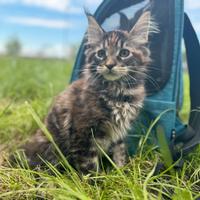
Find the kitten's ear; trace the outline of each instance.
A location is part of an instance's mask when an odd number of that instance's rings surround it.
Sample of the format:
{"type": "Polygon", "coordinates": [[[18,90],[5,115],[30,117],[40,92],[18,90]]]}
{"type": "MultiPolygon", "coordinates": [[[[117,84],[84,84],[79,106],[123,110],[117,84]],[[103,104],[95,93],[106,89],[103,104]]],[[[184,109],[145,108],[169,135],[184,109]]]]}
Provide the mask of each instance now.
{"type": "Polygon", "coordinates": [[[102,37],[104,33],[104,31],[101,27],[97,22],[95,18],[90,14],[86,12],[86,15],[88,19],[88,24],[87,35],[86,35],[88,43],[90,44],[94,44],[99,42],[102,37]]]}
{"type": "Polygon", "coordinates": [[[153,32],[155,33],[159,32],[157,27],[156,23],[152,21],[151,17],[151,13],[148,11],[147,11],[143,13],[134,26],[130,31],[129,34],[129,41],[132,42],[140,44],[146,44],[148,42],[148,38],[149,34],[153,32]]]}

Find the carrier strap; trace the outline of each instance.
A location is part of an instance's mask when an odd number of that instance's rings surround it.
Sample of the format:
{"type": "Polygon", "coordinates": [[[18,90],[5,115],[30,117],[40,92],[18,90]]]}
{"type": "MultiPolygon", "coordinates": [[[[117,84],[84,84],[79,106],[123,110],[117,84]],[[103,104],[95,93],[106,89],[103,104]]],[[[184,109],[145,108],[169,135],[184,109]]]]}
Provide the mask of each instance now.
{"type": "Polygon", "coordinates": [[[189,126],[190,126],[186,132],[191,135],[192,135],[191,128],[195,134],[194,135],[191,139],[184,144],[184,146],[183,150],[185,153],[189,151],[198,144],[200,144],[200,92],[200,45],[198,39],[198,38],[187,14],[185,14],[184,17],[184,31],[183,35],[185,44],[187,60],[188,67],[190,80],[190,91],[191,107],[191,111],[189,121],[189,126]]]}

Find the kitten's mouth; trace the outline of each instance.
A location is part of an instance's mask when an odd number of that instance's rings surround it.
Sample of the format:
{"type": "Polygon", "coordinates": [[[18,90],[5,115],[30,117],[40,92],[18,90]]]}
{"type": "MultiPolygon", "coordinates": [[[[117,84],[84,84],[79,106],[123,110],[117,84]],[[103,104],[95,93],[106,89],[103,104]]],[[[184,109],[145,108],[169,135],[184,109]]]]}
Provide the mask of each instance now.
{"type": "Polygon", "coordinates": [[[104,79],[108,80],[109,81],[115,81],[121,79],[122,77],[122,76],[126,75],[124,74],[126,73],[116,67],[114,67],[111,69],[109,69],[105,66],[99,66],[97,69],[98,73],[102,75],[104,79]]]}
{"type": "Polygon", "coordinates": [[[110,71],[108,72],[103,74],[103,75],[106,80],[113,81],[117,80],[121,78],[121,76],[112,71],[110,71]]]}

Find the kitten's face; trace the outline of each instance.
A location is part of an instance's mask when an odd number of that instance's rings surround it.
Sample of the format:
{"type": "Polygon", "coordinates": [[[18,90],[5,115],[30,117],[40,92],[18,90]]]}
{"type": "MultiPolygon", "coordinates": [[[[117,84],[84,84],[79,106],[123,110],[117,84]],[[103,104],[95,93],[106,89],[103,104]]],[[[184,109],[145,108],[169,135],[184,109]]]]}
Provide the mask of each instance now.
{"type": "Polygon", "coordinates": [[[116,81],[118,80],[126,82],[130,84],[137,81],[139,79],[144,79],[145,75],[146,67],[150,60],[149,55],[150,55],[149,50],[144,46],[148,41],[148,35],[151,27],[150,22],[150,12],[145,12],[138,21],[129,33],[124,31],[118,30],[109,32],[105,32],[98,24],[94,18],[90,14],[88,17],[89,25],[87,35],[88,45],[89,47],[86,51],[86,62],[89,67],[89,72],[91,77],[103,78],[108,81],[116,81]]]}
{"type": "Polygon", "coordinates": [[[106,79],[106,80],[113,81],[121,79],[123,80],[127,79],[127,76],[130,76],[129,73],[135,69],[133,68],[141,64],[141,61],[136,52],[133,48],[127,45],[128,36],[129,35],[125,33],[120,31],[111,31],[113,32],[105,33],[104,36],[99,44],[96,44],[94,48],[92,49],[93,53],[91,56],[92,65],[95,65],[96,73],[100,75],[106,79]]]}

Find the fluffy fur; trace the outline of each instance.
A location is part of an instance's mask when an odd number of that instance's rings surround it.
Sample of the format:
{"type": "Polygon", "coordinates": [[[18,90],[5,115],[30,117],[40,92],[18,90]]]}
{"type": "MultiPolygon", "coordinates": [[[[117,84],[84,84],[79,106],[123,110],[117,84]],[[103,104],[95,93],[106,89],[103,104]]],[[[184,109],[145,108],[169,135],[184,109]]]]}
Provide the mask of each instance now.
{"type": "MultiPolygon", "coordinates": [[[[83,67],[80,79],[71,84],[68,89],[61,93],[56,99],[45,121],[46,126],[60,149],[71,165],[80,172],[86,174],[92,171],[96,171],[98,167],[98,162],[102,155],[101,151],[99,150],[98,145],[111,156],[114,162],[120,167],[125,165],[127,161],[126,147],[123,141],[131,124],[137,116],[145,98],[145,91],[144,84],[146,75],[147,67],[150,61],[150,53],[147,47],[149,33],[154,30],[149,11],[145,12],[129,32],[118,30],[107,32],[103,30],[92,15],[87,15],[89,24],[86,39],[87,38],[85,55],[86,59],[84,69],[83,67]]],[[[39,129],[36,134],[31,137],[29,142],[22,147],[28,159],[29,164],[33,168],[44,165],[40,158],[41,157],[55,165],[59,163],[54,147],[43,134],[39,129]]]]}

